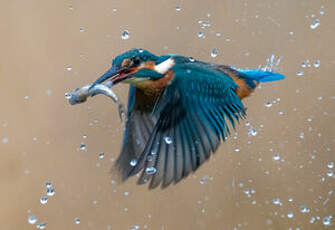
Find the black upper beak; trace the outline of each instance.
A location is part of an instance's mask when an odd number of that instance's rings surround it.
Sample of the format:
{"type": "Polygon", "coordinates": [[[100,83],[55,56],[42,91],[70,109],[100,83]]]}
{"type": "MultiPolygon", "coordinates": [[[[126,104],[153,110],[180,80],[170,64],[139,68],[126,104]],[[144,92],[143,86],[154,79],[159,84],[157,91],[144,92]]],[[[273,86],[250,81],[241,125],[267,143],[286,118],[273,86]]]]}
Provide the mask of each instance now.
{"type": "Polygon", "coordinates": [[[112,67],[100,77],[91,85],[89,89],[90,89],[95,86],[95,85],[100,84],[107,80],[111,78],[115,78],[116,81],[116,79],[122,72],[126,70],[126,68],[121,67],[121,68],[113,66],[114,67],[112,67]]]}

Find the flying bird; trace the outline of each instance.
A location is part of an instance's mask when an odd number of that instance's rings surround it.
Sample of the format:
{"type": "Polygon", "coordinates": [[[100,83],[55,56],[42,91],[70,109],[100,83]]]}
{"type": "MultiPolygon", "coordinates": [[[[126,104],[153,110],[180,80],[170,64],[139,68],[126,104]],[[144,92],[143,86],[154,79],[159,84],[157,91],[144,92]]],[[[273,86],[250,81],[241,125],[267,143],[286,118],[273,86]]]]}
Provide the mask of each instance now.
{"type": "Polygon", "coordinates": [[[130,84],[124,136],[121,152],[116,162],[116,167],[119,171],[123,181],[134,175],[140,173],[138,184],[149,183],[149,189],[155,188],[160,185],[164,188],[172,183],[176,183],[198,169],[218,148],[219,144],[227,138],[232,128],[235,129],[235,123],[246,117],[246,109],[241,100],[251,94],[259,83],[281,80],[285,78],[282,74],[255,69],[249,70],[236,69],[230,66],[213,64],[174,54],[157,56],[143,49],[132,49],[118,56],[113,60],[112,67],[90,86],[93,87],[104,82],[111,87],[120,82],[130,84]]]}

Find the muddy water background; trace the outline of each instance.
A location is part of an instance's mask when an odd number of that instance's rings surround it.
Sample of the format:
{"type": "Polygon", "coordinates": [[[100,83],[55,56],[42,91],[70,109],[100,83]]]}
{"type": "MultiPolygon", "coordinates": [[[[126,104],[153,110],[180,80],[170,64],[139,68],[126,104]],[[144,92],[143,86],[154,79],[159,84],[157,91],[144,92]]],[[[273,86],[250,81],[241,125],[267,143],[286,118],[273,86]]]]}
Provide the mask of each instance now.
{"type": "MultiPolygon", "coordinates": [[[[295,229],[332,229],[335,224],[333,219],[331,228],[322,224],[322,218],[335,214],[334,176],[327,176],[329,162],[334,162],[335,135],[334,120],[335,111],[334,50],[334,18],[335,3],[331,1],[270,0],[238,1],[144,1],[4,1],[1,8],[0,41],[0,107],[0,229],[35,229],[26,219],[34,214],[40,222],[46,222],[48,229],[129,229],[137,224],[140,229],[295,229]],[[195,173],[177,185],[164,190],[148,191],[145,186],[136,186],[134,178],[123,184],[111,184],[116,177],[110,170],[119,151],[122,137],[122,126],[117,115],[117,107],[107,98],[97,97],[80,106],[69,106],[64,97],[64,93],[94,80],[109,67],[114,56],[133,47],[148,49],[157,54],[178,53],[211,62],[230,64],[241,67],[257,67],[273,54],[283,57],[278,69],[288,77],[285,81],[264,85],[251,97],[244,101],[248,108],[248,120],[258,132],[256,136],[249,136],[245,120],[237,129],[237,138],[231,138],[222,145],[215,156],[195,173]],[[46,192],[45,181],[53,183],[56,194],[43,206],[39,200],[46,192]],[[313,30],[309,26],[316,18],[320,18],[320,26],[313,30]],[[197,20],[210,21],[211,25],[203,30],[197,20]],[[128,40],[120,39],[123,29],[131,32],[128,40]],[[301,68],[301,62],[310,59],[312,67],[301,68]],[[212,48],[218,48],[218,55],[215,59],[209,55],[212,48]],[[299,211],[303,204],[310,210],[306,214],[299,211]],[[198,31],[203,31],[206,38],[197,38],[198,31]],[[320,68],[313,67],[314,60],[320,60],[320,68]],[[86,143],[86,150],[79,150],[80,143],[86,143]],[[272,160],[276,153],[280,153],[280,160],[272,160]],[[279,205],[272,203],[275,198],[281,199],[279,205]],[[97,156],[100,152],[106,153],[102,160],[97,156]],[[303,76],[296,76],[299,70],[305,71],[303,76]],[[276,100],[270,108],[263,105],[276,100]],[[75,224],[75,217],[81,218],[80,224],[75,224]],[[310,224],[311,217],[320,217],[310,224]],[[176,12],[176,6],[182,9],[176,12]]],[[[123,85],[114,88],[126,103],[127,87],[123,85]]]]}

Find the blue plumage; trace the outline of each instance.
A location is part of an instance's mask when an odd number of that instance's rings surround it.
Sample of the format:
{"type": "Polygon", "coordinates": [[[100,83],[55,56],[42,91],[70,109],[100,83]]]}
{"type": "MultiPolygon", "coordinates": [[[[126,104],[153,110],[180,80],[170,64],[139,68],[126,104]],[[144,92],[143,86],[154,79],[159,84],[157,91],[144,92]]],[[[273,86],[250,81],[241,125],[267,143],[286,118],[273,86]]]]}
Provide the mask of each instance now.
{"type": "Polygon", "coordinates": [[[246,110],[241,100],[252,92],[260,82],[268,82],[280,80],[285,78],[282,74],[257,70],[251,70],[235,69],[229,66],[213,64],[199,61],[186,57],[174,54],[158,56],[144,50],[133,49],[115,58],[113,62],[113,68],[95,82],[100,83],[110,78],[115,82],[126,81],[131,84],[129,94],[127,121],[121,153],[115,164],[121,173],[122,181],[140,172],[139,184],[150,182],[149,188],[154,188],[161,184],[163,188],[171,184],[178,182],[194,171],[216,151],[221,141],[225,140],[238,121],[246,116],[246,110]]]}

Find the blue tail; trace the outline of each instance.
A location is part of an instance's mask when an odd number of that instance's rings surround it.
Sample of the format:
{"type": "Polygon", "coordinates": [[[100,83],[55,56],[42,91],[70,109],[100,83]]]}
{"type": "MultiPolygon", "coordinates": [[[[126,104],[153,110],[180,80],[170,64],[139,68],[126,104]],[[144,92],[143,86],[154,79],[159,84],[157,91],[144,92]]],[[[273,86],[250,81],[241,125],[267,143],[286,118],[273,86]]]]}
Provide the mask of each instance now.
{"type": "Polygon", "coordinates": [[[269,82],[281,80],[285,78],[285,76],[279,73],[271,72],[266,72],[259,70],[254,69],[252,70],[246,70],[238,69],[238,72],[242,73],[243,75],[239,77],[241,77],[246,79],[255,80],[259,82],[269,82]]]}

